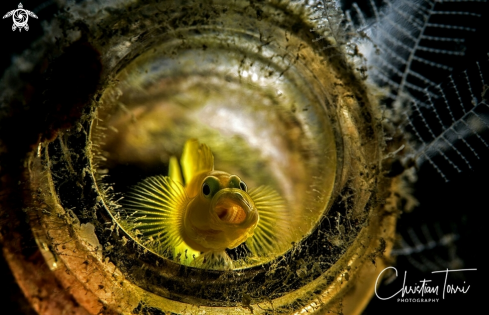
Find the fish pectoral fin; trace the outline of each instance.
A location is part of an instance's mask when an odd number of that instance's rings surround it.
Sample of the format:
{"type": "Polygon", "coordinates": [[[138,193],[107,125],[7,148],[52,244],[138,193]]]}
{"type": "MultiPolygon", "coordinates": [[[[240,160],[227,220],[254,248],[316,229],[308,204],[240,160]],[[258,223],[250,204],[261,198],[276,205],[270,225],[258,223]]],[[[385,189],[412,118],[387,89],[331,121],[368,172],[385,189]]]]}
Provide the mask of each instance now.
{"type": "Polygon", "coordinates": [[[188,184],[196,174],[205,171],[212,171],[214,168],[214,158],[212,153],[208,146],[204,144],[199,144],[198,140],[194,139],[190,139],[186,141],[181,159],[181,164],[185,181],[185,184],[189,185],[188,184]]]}
{"type": "Polygon", "coordinates": [[[154,176],[145,179],[133,187],[125,196],[122,202],[123,207],[121,212],[123,220],[128,229],[134,236],[142,238],[143,244],[153,249],[158,253],[163,255],[168,254],[174,254],[174,249],[183,242],[182,237],[183,214],[190,200],[186,194],[182,184],[177,182],[166,176],[154,176]]]}
{"type": "Polygon", "coordinates": [[[177,159],[175,156],[171,156],[170,158],[169,165],[169,177],[174,181],[183,185],[184,184],[182,176],[182,173],[177,159]]]}
{"type": "Polygon", "coordinates": [[[191,262],[190,266],[210,270],[231,270],[235,267],[233,261],[225,251],[211,251],[202,254],[195,259],[191,262]]]}
{"type": "Polygon", "coordinates": [[[246,245],[255,256],[266,256],[280,254],[287,250],[290,246],[292,233],[291,234],[290,216],[283,198],[272,188],[268,186],[261,186],[249,191],[248,193],[254,202],[259,214],[259,221],[253,235],[246,241],[246,245]]]}

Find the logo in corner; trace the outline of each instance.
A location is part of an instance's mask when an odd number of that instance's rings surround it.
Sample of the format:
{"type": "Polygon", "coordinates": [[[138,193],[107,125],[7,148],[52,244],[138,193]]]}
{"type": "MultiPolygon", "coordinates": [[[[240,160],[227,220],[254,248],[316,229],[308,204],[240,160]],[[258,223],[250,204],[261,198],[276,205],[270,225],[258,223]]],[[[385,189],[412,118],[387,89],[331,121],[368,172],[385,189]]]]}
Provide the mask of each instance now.
{"type": "Polygon", "coordinates": [[[27,23],[28,21],[29,16],[30,16],[37,19],[38,18],[36,14],[35,14],[31,11],[23,9],[23,7],[22,3],[19,3],[18,8],[9,12],[3,16],[3,19],[7,18],[11,16],[12,16],[13,20],[12,31],[14,31],[18,28],[20,33],[23,27],[27,32],[29,29],[29,27],[27,23]]]}

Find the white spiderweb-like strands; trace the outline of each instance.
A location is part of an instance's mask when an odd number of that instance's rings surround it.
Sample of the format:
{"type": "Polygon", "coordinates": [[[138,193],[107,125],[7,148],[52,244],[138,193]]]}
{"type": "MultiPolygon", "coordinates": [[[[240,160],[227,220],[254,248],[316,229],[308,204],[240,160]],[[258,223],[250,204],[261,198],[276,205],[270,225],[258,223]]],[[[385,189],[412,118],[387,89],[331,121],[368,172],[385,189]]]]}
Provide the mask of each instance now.
{"type": "Polygon", "coordinates": [[[456,76],[451,75],[445,84],[436,86],[433,90],[440,96],[438,100],[434,99],[426,92],[427,106],[421,107],[416,102],[412,103],[413,112],[411,117],[407,117],[405,130],[413,135],[413,145],[416,149],[415,160],[419,165],[426,161],[430,163],[443,178],[448,181],[448,173],[454,170],[460,173],[464,169],[472,169],[471,160],[480,159],[481,150],[489,148],[486,134],[489,127],[489,107],[485,96],[487,88],[483,74],[489,69],[488,61],[476,63],[474,67],[456,76]],[[433,161],[439,156],[446,162],[433,161]]]}
{"type": "Polygon", "coordinates": [[[451,226],[451,231],[447,233],[443,231],[439,223],[427,225],[425,224],[418,228],[408,228],[400,237],[400,239],[391,252],[393,256],[404,257],[408,260],[410,264],[420,271],[425,272],[442,269],[449,267],[454,269],[459,268],[462,263],[461,259],[457,255],[455,250],[456,244],[460,237],[455,226],[451,226]]]}
{"type": "MultiPolygon", "coordinates": [[[[459,0],[463,5],[453,6],[453,0],[383,0],[383,6],[378,5],[379,1],[370,0],[366,2],[355,3],[346,12],[346,16],[351,28],[355,30],[364,38],[357,41],[361,51],[366,55],[369,68],[369,77],[377,84],[390,90],[388,96],[394,101],[401,95],[407,95],[409,99],[416,102],[420,106],[426,106],[425,97],[427,87],[434,87],[442,82],[452,71],[454,66],[465,54],[465,45],[466,38],[475,32],[478,21],[481,17],[480,13],[485,7],[486,0],[459,0]]],[[[437,99],[438,95],[434,93],[430,97],[437,99]]]]}
{"type": "MultiPolygon", "coordinates": [[[[307,1],[306,9],[307,8],[308,19],[316,26],[309,31],[316,35],[316,37],[313,41],[315,43],[323,46],[320,50],[335,49],[336,53],[330,54],[327,58],[337,57],[339,56],[344,57],[346,55],[350,57],[352,62],[359,63],[363,66],[364,60],[358,57],[356,46],[357,45],[350,40],[351,36],[351,33],[343,12],[339,6],[337,0],[313,0],[311,1],[307,1]]],[[[297,0],[303,5],[304,1],[297,0]]]]}

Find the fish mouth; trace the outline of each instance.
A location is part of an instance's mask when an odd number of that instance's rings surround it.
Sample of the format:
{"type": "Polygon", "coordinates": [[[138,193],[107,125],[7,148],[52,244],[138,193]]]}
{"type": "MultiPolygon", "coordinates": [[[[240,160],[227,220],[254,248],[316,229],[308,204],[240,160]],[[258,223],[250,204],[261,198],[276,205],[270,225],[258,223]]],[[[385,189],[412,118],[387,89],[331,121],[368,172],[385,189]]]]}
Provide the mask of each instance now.
{"type": "Polygon", "coordinates": [[[253,202],[247,194],[238,189],[226,189],[220,191],[214,198],[212,208],[219,221],[223,223],[235,225],[240,225],[251,219],[255,216],[257,212],[253,202]]]}
{"type": "Polygon", "coordinates": [[[218,201],[214,209],[215,212],[221,221],[234,224],[239,224],[245,221],[247,216],[245,211],[243,207],[234,202],[227,199],[218,201]]]}

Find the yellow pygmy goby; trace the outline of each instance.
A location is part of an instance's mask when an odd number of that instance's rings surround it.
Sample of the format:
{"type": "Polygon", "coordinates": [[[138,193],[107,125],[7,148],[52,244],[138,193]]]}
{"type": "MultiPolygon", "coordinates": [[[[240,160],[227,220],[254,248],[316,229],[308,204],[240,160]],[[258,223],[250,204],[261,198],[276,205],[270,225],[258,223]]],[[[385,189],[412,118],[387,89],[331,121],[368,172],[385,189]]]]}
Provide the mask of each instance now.
{"type": "Polygon", "coordinates": [[[160,254],[166,255],[171,254],[174,259],[186,265],[212,269],[226,269],[233,268],[233,263],[224,250],[234,248],[245,242],[247,247],[255,257],[264,257],[282,251],[285,245],[280,234],[288,229],[289,222],[284,201],[276,191],[266,185],[249,190],[239,176],[214,169],[214,158],[212,152],[205,144],[201,144],[195,139],[186,141],[180,163],[182,171],[175,156],[170,159],[169,176],[155,176],[147,178],[133,187],[124,199],[123,206],[126,215],[124,220],[130,223],[132,231],[146,241],[147,246],[160,254]]]}

